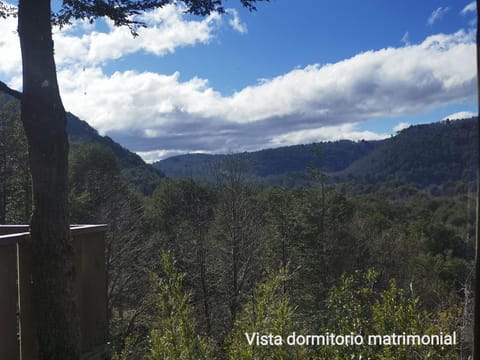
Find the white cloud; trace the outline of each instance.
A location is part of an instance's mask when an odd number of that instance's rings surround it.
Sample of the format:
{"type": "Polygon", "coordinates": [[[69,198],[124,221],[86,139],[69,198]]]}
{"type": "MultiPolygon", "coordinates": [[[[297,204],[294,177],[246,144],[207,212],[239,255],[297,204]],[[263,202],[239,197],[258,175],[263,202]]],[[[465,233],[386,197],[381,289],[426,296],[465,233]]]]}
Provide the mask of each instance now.
{"type": "MultiPolygon", "coordinates": [[[[151,160],[185,151],[192,152],[199,151],[214,152],[234,150],[255,150],[266,147],[345,138],[354,140],[383,138],[387,135],[358,130],[356,124],[366,120],[418,114],[447,104],[474,101],[476,93],[475,41],[473,32],[460,31],[453,34],[439,34],[428,37],[420,44],[368,51],[332,64],[313,64],[254,84],[226,97],[211,87],[207,79],[195,77],[181,82],[179,72],[167,74],[129,70],[107,74],[103,69],[104,62],[137,52],[145,52],[161,56],[178,48],[211,41],[221,21],[217,14],[198,21],[186,20],[180,8],[170,6],[144,15],[144,19],[151,27],[134,40],[127,29],[110,27],[104,32],[93,31],[83,34],[80,30],[89,24],[77,23],[65,32],[55,33],[55,42],[59,82],[65,107],[95,127],[103,134],[107,133],[132,150],[151,160]]],[[[12,86],[19,88],[21,83],[20,70],[21,65],[15,21],[8,19],[0,22],[0,29],[4,35],[0,40],[0,53],[10,61],[0,61],[0,73],[5,74],[12,86]]],[[[242,25],[237,15],[233,14],[233,26],[242,25]]],[[[408,31],[402,39],[408,42],[408,31]]]]}
{"type": "Polygon", "coordinates": [[[160,56],[174,52],[176,48],[193,45],[197,43],[207,43],[213,38],[215,28],[221,21],[220,15],[214,13],[200,20],[186,20],[183,7],[169,5],[146,13],[141,18],[149,27],[137,29],[139,35],[134,39],[127,27],[115,27],[111,21],[107,21],[108,31],[104,32],[92,31],[78,35],[78,28],[85,26],[83,22],[76,23],[75,26],[66,31],[54,31],[54,38],[56,49],[56,61],[59,66],[81,63],[87,65],[97,65],[109,60],[118,59],[126,55],[139,52],[143,52],[160,56]]]}
{"type": "MultiPolygon", "coordinates": [[[[199,20],[186,20],[184,10],[181,6],[167,5],[161,8],[143,14],[140,20],[148,24],[147,28],[138,29],[139,36],[134,39],[127,27],[115,27],[111,21],[106,21],[106,31],[98,31],[87,21],[77,21],[61,30],[54,29],[53,34],[55,49],[55,60],[59,69],[74,67],[78,64],[85,66],[94,66],[101,65],[110,60],[118,59],[126,55],[141,52],[162,56],[173,52],[180,47],[190,46],[200,43],[206,44],[214,38],[215,29],[221,24],[221,15],[214,13],[199,20]]],[[[21,58],[18,35],[16,35],[17,21],[14,17],[0,20],[0,51],[3,61],[0,62],[0,73],[10,77],[21,74],[21,58]]],[[[238,14],[234,14],[235,25],[240,29],[243,25],[239,19],[238,14]]]]}
{"type": "Polygon", "coordinates": [[[467,111],[460,111],[462,112],[457,112],[449,115],[443,118],[442,120],[455,120],[466,119],[471,118],[477,116],[475,113],[467,111]]]}
{"type": "Polygon", "coordinates": [[[179,72],[168,75],[132,71],[116,72],[110,76],[104,73],[101,67],[61,69],[59,79],[66,108],[88,121],[103,133],[107,133],[134,151],[151,152],[160,149],[171,152],[182,149],[216,152],[232,149],[253,150],[269,146],[345,138],[357,140],[381,138],[386,135],[359,131],[352,125],[369,119],[384,118],[416,114],[447,104],[474,101],[476,90],[475,45],[473,33],[461,31],[451,35],[440,34],[429,37],[420,44],[365,52],[337,63],[321,65],[310,65],[248,87],[230,96],[224,96],[212,88],[206,79],[196,78],[181,82],[179,72]]]}
{"type": "Polygon", "coordinates": [[[401,122],[397,124],[393,129],[393,131],[398,132],[407,128],[411,126],[411,124],[405,122],[401,122]]]}
{"type": "Polygon", "coordinates": [[[476,12],[477,8],[476,1],[472,1],[463,8],[461,12],[462,15],[466,15],[471,12],[476,12]]]}
{"type": "Polygon", "coordinates": [[[246,34],[248,32],[247,25],[241,21],[238,13],[237,10],[233,9],[228,9],[228,15],[229,13],[232,17],[229,21],[230,26],[235,30],[240,33],[242,34],[246,34]]]}
{"type": "Polygon", "coordinates": [[[61,88],[63,101],[68,109],[82,118],[86,119],[102,133],[113,130],[125,130],[134,129],[140,131],[146,136],[151,138],[153,134],[161,134],[165,133],[164,127],[175,123],[182,114],[192,116],[205,112],[197,109],[200,102],[202,108],[211,104],[216,107],[222,96],[208,87],[207,81],[199,78],[193,78],[185,82],[179,82],[180,73],[176,72],[170,75],[165,75],[148,72],[141,73],[134,71],[116,72],[109,77],[99,67],[82,69],[77,67],[59,71],[58,75],[61,88]]]}
{"type": "Polygon", "coordinates": [[[475,47],[472,36],[463,32],[450,35],[440,35],[429,37],[421,44],[404,48],[391,48],[366,52],[349,59],[333,64],[308,66],[302,69],[297,69],[256,86],[248,87],[225,100],[228,106],[228,112],[222,115],[234,121],[249,122],[270,118],[295,115],[299,118],[327,119],[333,116],[339,118],[336,122],[350,122],[361,119],[415,112],[422,108],[442,103],[448,99],[464,100],[473,98],[475,91],[475,47]],[[458,59],[462,59],[462,66],[458,66],[458,59]]]}
{"type": "Polygon", "coordinates": [[[427,23],[431,26],[437,21],[441,19],[449,10],[449,8],[447,7],[439,7],[433,11],[427,21],[427,23]]]}
{"type": "Polygon", "coordinates": [[[177,150],[158,150],[143,152],[137,152],[137,153],[145,162],[150,163],[156,162],[156,161],[170,157],[189,153],[189,154],[196,153],[205,153],[209,151],[192,151],[188,149],[179,149],[177,150]]]}
{"type": "Polygon", "coordinates": [[[405,45],[407,46],[410,45],[409,36],[409,32],[407,32],[409,31],[405,32],[401,39],[401,42],[405,45]]]}
{"type": "Polygon", "coordinates": [[[287,146],[297,144],[303,144],[324,141],[332,141],[346,139],[355,141],[364,140],[378,140],[386,138],[390,135],[386,134],[380,134],[369,131],[360,131],[356,130],[357,124],[344,124],[339,126],[325,126],[314,129],[294,131],[277,136],[272,139],[268,145],[271,146],[287,146]]]}
{"type": "Polygon", "coordinates": [[[21,68],[21,56],[19,44],[19,39],[17,33],[17,19],[11,17],[6,19],[1,19],[0,24],[0,54],[2,54],[2,59],[0,62],[0,75],[10,77],[18,73],[21,68]]]}

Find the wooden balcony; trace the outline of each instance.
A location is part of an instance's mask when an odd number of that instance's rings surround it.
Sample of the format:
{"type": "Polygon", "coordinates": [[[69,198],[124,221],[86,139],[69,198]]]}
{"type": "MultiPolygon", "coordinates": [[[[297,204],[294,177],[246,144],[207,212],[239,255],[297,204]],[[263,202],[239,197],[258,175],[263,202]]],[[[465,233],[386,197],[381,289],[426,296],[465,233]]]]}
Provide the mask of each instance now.
{"type": "MultiPolygon", "coordinates": [[[[31,252],[29,242],[29,231],[28,226],[16,225],[0,225],[0,360],[34,360],[38,359],[34,320],[35,305],[32,300],[31,275],[31,252]]],[[[80,314],[81,339],[82,359],[104,359],[107,351],[108,330],[107,317],[107,297],[104,251],[105,247],[104,238],[106,225],[72,225],[71,229],[74,247],[76,274],[75,295],[80,314]]]]}

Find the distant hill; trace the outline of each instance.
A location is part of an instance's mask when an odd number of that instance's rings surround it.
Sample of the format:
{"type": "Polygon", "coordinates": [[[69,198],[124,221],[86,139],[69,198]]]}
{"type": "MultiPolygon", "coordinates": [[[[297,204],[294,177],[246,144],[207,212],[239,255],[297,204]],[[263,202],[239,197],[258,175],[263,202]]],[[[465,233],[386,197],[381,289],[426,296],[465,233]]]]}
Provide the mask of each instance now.
{"type": "Polygon", "coordinates": [[[463,181],[467,182],[475,180],[478,154],[477,149],[478,134],[477,129],[477,117],[463,120],[445,121],[424,125],[416,125],[403,130],[394,137],[384,140],[381,145],[365,156],[354,162],[349,167],[337,174],[341,178],[347,178],[366,183],[377,183],[396,180],[416,184],[423,187],[433,184],[437,185],[448,182],[463,181]]]}
{"type": "Polygon", "coordinates": [[[146,194],[152,194],[161,178],[165,176],[162,172],[151,165],[146,163],[136,154],[124,148],[107,136],[100,136],[97,131],[84,121],[72,114],[67,112],[67,131],[69,135],[70,145],[74,148],[83,142],[89,142],[101,144],[111,149],[119,162],[122,172],[129,182],[136,186],[139,190],[146,194]]]}
{"type": "MultiPolygon", "coordinates": [[[[313,166],[328,174],[331,182],[344,182],[374,184],[385,182],[398,181],[412,183],[421,187],[436,184],[459,181],[469,182],[475,180],[477,155],[477,118],[463,120],[445,121],[424,125],[412,126],[385,140],[352,142],[346,140],[305,145],[300,145],[236,154],[236,156],[248,163],[254,176],[264,183],[291,186],[309,186],[308,166],[313,166]]],[[[209,179],[211,165],[227,156],[225,155],[190,154],[172,157],[158,162],[153,165],[170,177],[183,177],[188,176],[209,179]]]]}
{"type": "MultiPolygon", "coordinates": [[[[164,175],[161,171],[146,163],[136,154],[131,152],[120,145],[107,136],[102,136],[86,122],[80,119],[67,111],[67,130],[71,147],[74,148],[84,142],[89,142],[101,144],[111,149],[119,162],[122,172],[128,181],[145,194],[151,194],[161,179],[164,175]]],[[[4,99],[0,103],[14,99],[9,96],[0,93],[4,99]]]]}
{"type": "MultiPolygon", "coordinates": [[[[289,174],[304,173],[309,166],[313,166],[327,172],[337,172],[346,168],[355,161],[365,156],[381,144],[381,141],[365,141],[355,142],[347,140],[328,142],[305,145],[299,145],[234,154],[240,159],[249,165],[251,171],[256,177],[274,179],[289,174]]],[[[190,176],[204,178],[209,178],[211,165],[225,158],[227,155],[188,154],[172,157],[152,164],[170,177],[181,177],[190,176]]]]}
{"type": "MultiPolygon", "coordinates": [[[[349,184],[377,184],[397,182],[410,183],[422,188],[461,181],[468,183],[476,179],[478,129],[476,117],[462,120],[436,122],[431,124],[412,126],[387,139],[376,141],[362,141],[356,142],[345,140],[292,146],[235,154],[236,157],[246,163],[255,179],[266,184],[292,187],[312,185],[308,167],[314,167],[327,174],[329,182],[349,184]]],[[[191,177],[209,180],[212,176],[211,167],[228,155],[189,154],[172,157],[158,162],[152,165],[147,164],[137,155],[129,151],[108,137],[99,135],[97,131],[74,115],[67,113],[67,130],[73,148],[82,142],[92,142],[101,144],[110,148],[116,156],[127,179],[146,194],[151,194],[162,177],[191,177]]]]}

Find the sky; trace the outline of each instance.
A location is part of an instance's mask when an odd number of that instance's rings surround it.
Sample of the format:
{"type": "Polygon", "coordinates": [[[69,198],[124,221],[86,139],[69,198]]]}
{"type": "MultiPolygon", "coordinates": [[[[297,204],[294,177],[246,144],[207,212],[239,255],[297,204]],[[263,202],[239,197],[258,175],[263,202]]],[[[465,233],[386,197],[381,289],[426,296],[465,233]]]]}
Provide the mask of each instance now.
{"type": "MultiPolygon", "coordinates": [[[[171,5],[140,15],[147,27],[139,30],[139,37],[133,38],[127,28],[116,28],[103,18],[92,24],[79,21],[61,30],[54,29],[55,57],[64,107],[98,130],[150,162],[185,153],[228,153],[340,139],[371,140],[386,138],[411,125],[473,116],[477,108],[475,49],[476,13],[475,0],[274,0],[258,3],[256,13],[241,8],[239,0],[225,0],[226,14],[197,17],[186,14],[181,5],[171,5]]],[[[21,91],[21,60],[15,19],[0,19],[0,80],[21,91]]]]}

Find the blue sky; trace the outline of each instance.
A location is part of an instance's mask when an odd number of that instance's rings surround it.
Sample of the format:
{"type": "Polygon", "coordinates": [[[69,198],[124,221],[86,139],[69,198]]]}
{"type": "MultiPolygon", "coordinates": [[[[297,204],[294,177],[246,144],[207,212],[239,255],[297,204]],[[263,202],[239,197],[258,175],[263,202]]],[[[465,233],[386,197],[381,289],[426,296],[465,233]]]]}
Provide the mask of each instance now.
{"type": "MultiPolygon", "coordinates": [[[[147,14],[142,18],[151,27],[141,31],[138,38],[132,39],[126,29],[115,29],[101,19],[94,25],[78,22],[70,28],[54,34],[59,80],[65,107],[99,130],[149,161],[187,152],[220,152],[253,151],[261,148],[346,138],[354,140],[383,138],[408,125],[438,121],[446,117],[468,116],[476,111],[475,32],[476,24],[475,2],[467,0],[361,0],[275,0],[257,5],[259,11],[251,13],[241,8],[238,1],[230,0],[225,3],[230,14],[203,18],[185,15],[180,8],[172,6],[147,14]]],[[[0,51],[8,57],[0,66],[0,78],[18,89],[21,83],[20,60],[14,19],[0,21],[0,31],[7,36],[0,40],[0,51]]]]}

